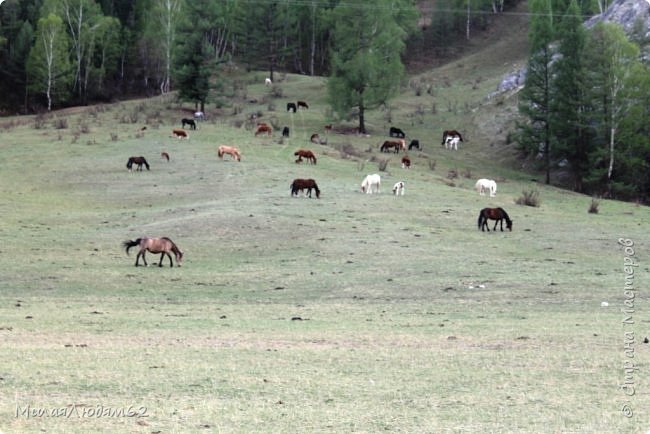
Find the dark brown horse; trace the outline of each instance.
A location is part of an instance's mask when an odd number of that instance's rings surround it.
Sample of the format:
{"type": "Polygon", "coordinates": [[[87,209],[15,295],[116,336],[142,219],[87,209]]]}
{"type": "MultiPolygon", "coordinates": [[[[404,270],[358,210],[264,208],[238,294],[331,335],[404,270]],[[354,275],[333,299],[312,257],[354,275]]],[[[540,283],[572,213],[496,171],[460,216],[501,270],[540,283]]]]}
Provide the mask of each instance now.
{"type": "Polygon", "coordinates": [[[290,187],[292,196],[298,196],[299,192],[303,190],[307,190],[307,196],[311,197],[312,188],[316,193],[316,197],[319,198],[320,196],[320,191],[314,179],[294,179],[290,187]]]}
{"type": "Polygon", "coordinates": [[[489,232],[488,220],[495,220],[495,224],[492,230],[496,231],[497,224],[501,223],[500,224],[501,231],[503,231],[503,220],[506,220],[506,225],[508,230],[512,231],[512,227],[513,223],[504,209],[499,207],[500,208],[485,208],[480,211],[478,219],[478,228],[484,232],[486,227],[489,232]]]}
{"type": "Polygon", "coordinates": [[[272,127],[266,124],[262,123],[263,124],[258,125],[255,134],[255,136],[265,133],[270,136],[272,135],[272,127]]]}
{"type": "Polygon", "coordinates": [[[133,167],[134,164],[138,166],[136,170],[138,171],[142,171],[142,166],[145,165],[148,171],[151,168],[146,160],[143,156],[133,156],[128,159],[126,166],[129,170],[130,171],[132,171],[133,167]]]}
{"type": "Polygon", "coordinates": [[[306,158],[311,163],[315,165],[317,163],[317,159],[312,151],[303,149],[298,149],[294,154],[294,156],[299,156],[295,163],[300,163],[302,162],[302,158],[306,158]]]}
{"type": "Polygon", "coordinates": [[[382,152],[389,152],[392,148],[394,153],[399,153],[400,149],[405,150],[406,150],[406,147],[405,142],[402,138],[401,140],[395,141],[386,141],[381,145],[380,150],[382,152]]]}
{"type": "Polygon", "coordinates": [[[183,253],[172,240],[166,237],[158,238],[152,238],[144,237],[134,240],[128,240],[123,242],[123,245],[128,256],[130,248],[138,245],[140,249],[136,258],[135,267],[139,266],[139,259],[141,256],[145,266],[148,265],[145,258],[145,252],[148,251],[155,254],[160,253],[161,255],[159,265],[159,267],[162,267],[163,260],[166,254],[169,258],[170,262],[170,267],[173,267],[172,257],[170,252],[174,253],[177,262],[177,266],[180,268],[183,257],[183,253]]]}

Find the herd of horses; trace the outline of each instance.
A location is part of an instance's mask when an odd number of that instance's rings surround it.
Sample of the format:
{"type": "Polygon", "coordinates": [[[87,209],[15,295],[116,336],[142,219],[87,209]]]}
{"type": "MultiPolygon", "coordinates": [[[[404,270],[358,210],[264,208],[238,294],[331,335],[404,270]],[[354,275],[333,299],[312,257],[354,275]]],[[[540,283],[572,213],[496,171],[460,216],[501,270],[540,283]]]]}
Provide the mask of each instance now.
{"type": "MultiPolygon", "coordinates": [[[[154,238],[142,237],[134,240],[127,240],[122,243],[128,256],[130,248],[138,246],[139,250],[136,257],[135,266],[139,266],[140,258],[147,267],[145,253],[160,254],[159,267],[163,266],[164,258],[168,256],[170,267],[174,267],[172,253],[179,268],[183,259],[183,253],[169,237],[154,238]]],[[[490,232],[488,220],[495,221],[492,231],[496,231],[499,225],[502,232],[505,220],[507,230],[512,231],[513,221],[502,207],[481,209],[478,219],[478,230],[490,232]]],[[[397,140],[385,140],[380,147],[380,152],[406,153],[401,160],[401,167],[408,170],[411,166],[411,160],[407,154],[406,133],[398,127],[390,127],[388,136],[397,140]]],[[[290,185],[291,197],[302,195],[311,198],[313,191],[318,199],[322,192],[313,178],[295,178],[290,185]]],[[[181,118],[181,128],[172,128],[172,137],[190,139],[185,127],[196,131],[198,121],[204,120],[204,112],[195,112],[193,119],[181,118]]],[[[367,194],[380,194],[381,176],[375,173],[366,175],[361,184],[361,192],[367,194]]],[[[444,130],[441,145],[448,149],[458,150],[458,144],[463,141],[461,133],[456,130],[444,130]]],[[[490,197],[495,197],[497,189],[496,181],[488,179],[478,179],[475,185],[476,190],[482,197],[488,192],[490,197]]],[[[222,145],[217,148],[217,157],[223,160],[227,154],[234,161],[241,162],[241,152],[237,147],[222,145]]],[[[305,160],[316,166],[317,158],[313,151],[303,148],[294,151],[295,163],[301,163],[305,160]]],[[[127,162],[128,171],[132,171],[135,165],[137,171],[142,171],[143,166],[150,171],[150,166],[144,156],[131,156],[127,162]]],[[[256,124],[255,136],[262,134],[272,136],[274,128],[263,122],[256,124]]],[[[310,108],[305,101],[287,102],[287,111],[295,113],[299,108],[310,108]]],[[[392,192],[394,196],[405,196],[405,181],[398,181],[393,185],[392,192]]],[[[421,150],[420,140],[412,139],[407,150],[417,149],[421,150]]],[[[310,142],[323,144],[316,132],[310,137],[310,142]]],[[[160,157],[169,162],[171,157],[163,150],[160,157]]],[[[289,137],[289,128],[285,126],[282,131],[282,137],[289,137]]],[[[325,133],[332,131],[332,124],[325,125],[325,133]]],[[[271,85],[271,80],[267,78],[264,84],[271,85]]]]}

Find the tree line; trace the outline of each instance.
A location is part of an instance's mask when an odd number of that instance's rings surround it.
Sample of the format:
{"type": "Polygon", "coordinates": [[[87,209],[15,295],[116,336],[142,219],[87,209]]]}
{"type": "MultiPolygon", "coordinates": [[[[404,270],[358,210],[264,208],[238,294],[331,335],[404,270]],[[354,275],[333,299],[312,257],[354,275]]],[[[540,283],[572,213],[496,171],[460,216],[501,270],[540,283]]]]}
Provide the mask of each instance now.
{"type": "Polygon", "coordinates": [[[537,158],[546,175],[546,184],[551,183],[551,174],[567,174],[575,191],[611,198],[634,199],[647,203],[650,198],[650,126],[647,121],[650,117],[650,72],[641,59],[639,46],[650,42],[643,40],[646,29],[639,20],[637,32],[629,38],[619,25],[600,23],[589,29],[584,28],[580,7],[577,1],[530,0],[531,21],[529,30],[530,50],[525,86],[520,95],[520,111],[524,118],[518,129],[518,141],[524,151],[537,158]]]}
{"type": "MultiPolygon", "coordinates": [[[[22,113],[131,96],[155,95],[178,89],[183,97],[203,105],[219,91],[219,83],[207,78],[218,74],[219,66],[232,60],[249,68],[267,70],[271,78],[277,70],[313,75],[329,75],[332,69],[334,30],[342,20],[353,20],[358,12],[382,13],[391,19],[385,25],[395,22],[405,32],[398,32],[401,43],[418,49],[441,48],[433,54],[442,55],[453,39],[471,37],[470,30],[485,28],[489,14],[502,12],[519,0],[420,0],[421,10],[433,17],[427,25],[416,26],[420,13],[413,0],[363,2],[342,0],[7,0],[0,7],[0,110],[6,113],[22,113]]],[[[338,35],[337,40],[344,44],[355,44],[338,35]]],[[[350,31],[349,38],[359,36],[350,31]]]]}

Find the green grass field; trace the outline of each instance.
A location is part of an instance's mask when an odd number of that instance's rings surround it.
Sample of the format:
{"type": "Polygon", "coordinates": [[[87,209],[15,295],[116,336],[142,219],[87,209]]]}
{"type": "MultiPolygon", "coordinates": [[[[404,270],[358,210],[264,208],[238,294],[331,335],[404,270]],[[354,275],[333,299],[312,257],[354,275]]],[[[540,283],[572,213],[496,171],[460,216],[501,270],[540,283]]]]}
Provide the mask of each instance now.
{"type": "Polygon", "coordinates": [[[512,101],[484,101],[506,66],[479,71],[466,62],[445,66],[456,78],[452,87],[424,75],[418,78],[435,86],[434,96],[416,96],[408,87],[392,106],[393,123],[424,144],[423,152],[410,152],[414,167],[401,170],[398,157],[377,152],[388,128],[385,111],[371,112],[369,138],[330,133],[327,146],[309,143],[309,136],[331,121],[325,103],[323,79],[289,75],[278,81],[284,97],[272,99],[260,73],[247,75],[236,99],[211,115],[186,142],[168,137],[186,114],[173,100],[160,98],[72,110],[39,120],[33,117],[5,119],[0,125],[0,254],[3,270],[0,285],[0,426],[2,432],[408,432],[644,432],[650,429],[650,402],[647,297],[645,280],[650,262],[647,206],[603,200],[598,214],[587,214],[591,198],[531,182],[532,176],[513,169],[511,150],[491,140],[489,118],[512,111],[512,101]],[[120,243],[143,236],[170,236],[185,253],[183,268],[134,267],[135,250],[127,257],[120,243]],[[636,270],[633,324],[624,324],[625,253],[618,238],[633,239],[636,270]],[[256,111],[292,129],[291,139],[256,137],[241,124],[256,111]],[[478,211],[485,206],[503,206],[514,220],[513,232],[478,232],[478,211]],[[321,199],[290,198],[289,183],[297,177],[315,178],[322,191],[321,199]],[[378,159],[390,158],[379,195],[361,195],[359,185],[366,173],[378,172],[378,159]],[[463,127],[469,138],[456,153],[440,148],[440,134],[446,125],[463,127]],[[496,198],[481,197],[472,189],[476,178],[501,178],[496,198]],[[243,153],[242,163],[216,158],[219,144],[236,144],[243,153]],[[293,152],[300,147],[312,149],[319,158],[316,166],[294,164],[293,152]],[[537,208],[514,205],[523,190],[538,189],[542,205],[537,208]],[[129,173],[124,166],[130,155],[145,155],[152,170],[129,173]],[[311,109],[291,115],[283,111],[285,102],[307,99],[311,109]],[[406,181],[406,195],[394,198],[389,191],[396,180],[406,181]],[[626,332],[634,332],[633,359],[625,356],[626,332]],[[636,394],[628,397],[619,385],[632,382],[636,394]],[[633,362],[639,369],[626,377],[624,362],[633,362]],[[452,168],[472,176],[447,179],[452,168]],[[172,155],[169,164],[158,157],[163,149],[172,155]],[[625,404],[634,411],[630,418],[621,413],[625,404]]]}

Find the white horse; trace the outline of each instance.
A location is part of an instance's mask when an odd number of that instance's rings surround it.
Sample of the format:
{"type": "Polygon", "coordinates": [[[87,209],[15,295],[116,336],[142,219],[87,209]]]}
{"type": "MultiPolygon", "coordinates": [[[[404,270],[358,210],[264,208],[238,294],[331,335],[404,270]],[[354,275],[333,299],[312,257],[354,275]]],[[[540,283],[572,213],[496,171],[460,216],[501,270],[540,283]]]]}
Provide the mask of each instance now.
{"type": "Polygon", "coordinates": [[[380,193],[380,181],[381,183],[380,175],[376,174],[368,174],[364,179],[361,185],[361,191],[367,194],[380,193]]]}
{"type": "Polygon", "coordinates": [[[405,185],[406,184],[402,181],[398,181],[400,182],[395,183],[392,190],[394,195],[404,195],[405,185]]]}
{"type": "Polygon", "coordinates": [[[479,179],[475,185],[475,190],[481,195],[485,195],[486,190],[490,193],[490,197],[495,197],[497,189],[497,185],[494,180],[484,179],[479,179]]]}
{"type": "Polygon", "coordinates": [[[200,111],[198,111],[194,113],[193,117],[197,120],[204,120],[205,116],[204,112],[200,111]]]}
{"type": "Polygon", "coordinates": [[[445,148],[447,149],[451,149],[458,150],[458,144],[460,140],[460,136],[448,136],[446,139],[445,144],[445,148]]]}
{"type": "Polygon", "coordinates": [[[272,81],[271,79],[267,77],[266,79],[265,77],[265,85],[267,86],[272,85],[272,81]]]}

